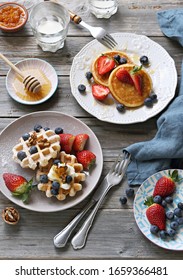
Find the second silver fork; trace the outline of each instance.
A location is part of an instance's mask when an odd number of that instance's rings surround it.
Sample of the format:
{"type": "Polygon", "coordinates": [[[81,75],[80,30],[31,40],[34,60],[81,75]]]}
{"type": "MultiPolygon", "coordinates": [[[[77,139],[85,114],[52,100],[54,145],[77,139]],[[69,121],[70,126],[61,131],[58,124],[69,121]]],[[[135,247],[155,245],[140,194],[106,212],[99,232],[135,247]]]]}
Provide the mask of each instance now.
{"type": "Polygon", "coordinates": [[[64,247],[66,244],[70,236],[82,218],[95,203],[96,205],[95,207],[81,229],[75,236],[72,240],[72,244],[74,249],[78,249],[82,248],[85,244],[87,236],[87,235],[92,224],[95,216],[106,195],[111,188],[111,187],[120,183],[125,173],[127,168],[130,161],[130,156],[129,154],[125,152],[126,153],[120,153],[114,164],[109,172],[100,185],[97,189],[92,198],[90,201],[78,215],[59,233],[54,237],[54,245],[58,248],[64,247]],[[112,182],[109,176],[114,177],[113,181],[112,182]]]}

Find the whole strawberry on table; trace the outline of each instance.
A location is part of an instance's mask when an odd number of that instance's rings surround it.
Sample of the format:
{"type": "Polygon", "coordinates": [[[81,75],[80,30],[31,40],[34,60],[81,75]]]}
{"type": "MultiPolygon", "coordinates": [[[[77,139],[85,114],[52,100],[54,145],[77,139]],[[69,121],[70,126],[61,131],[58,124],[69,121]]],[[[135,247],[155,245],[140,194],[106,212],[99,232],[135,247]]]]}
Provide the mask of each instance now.
{"type": "Polygon", "coordinates": [[[168,237],[174,237],[180,225],[183,225],[183,202],[178,202],[175,209],[171,210],[167,210],[167,205],[173,203],[173,195],[176,189],[176,182],[180,182],[183,178],[180,178],[178,174],[178,170],[174,170],[173,172],[169,171],[167,176],[163,176],[156,182],[154,190],[152,195],[145,200],[144,204],[148,207],[146,211],[146,216],[150,224],[150,232],[153,234],[159,234],[160,239],[165,239],[168,237]],[[167,221],[169,221],[169,226],[168,228],[167,221]]]}

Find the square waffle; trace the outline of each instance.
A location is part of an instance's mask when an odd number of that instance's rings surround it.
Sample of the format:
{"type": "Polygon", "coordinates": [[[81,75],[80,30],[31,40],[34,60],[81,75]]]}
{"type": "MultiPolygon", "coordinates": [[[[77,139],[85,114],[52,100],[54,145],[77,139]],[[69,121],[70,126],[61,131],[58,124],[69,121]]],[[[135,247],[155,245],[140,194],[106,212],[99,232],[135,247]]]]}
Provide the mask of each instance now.
{"type": "Polygon", "coordinates": [[[19,163],[22,168],[29,168],[35,170],[38,165],[43,167],[48,165],[49,160],[52,158],[56,158],[61,147],[60,146],[60,137],[52,130],[48,130],[40,129],[39,133],[35,131],[29,132],[30,137],[26,140],[24,140],[22,136],[19,140],[19,143],[13,147],[13,160],[18,163],[19,163]],[[19,158],[19,153],[23,153],[23,158],[19,158]],[[34,153],[30,151],[31,147],[34,147],[34,153]]]}
{"type": "Polygon", "coordinates": [[[77,158],[73,155],[67,154],[63,151],[61,151],[58,158],[61,162],[59,163],[54,164],[54,162],[52,159],[46,167],[41,167],[37,170],[36,177],[36,178],[38,182],[38,189],[46,193],[46,196],[49,197],[55,196],[58,200],[65,200],[67,196],[74,197],[78,191],[82,190],[82,186],[81,182],[85,181],[85,174],[81,171],[83,171],[83,165],[77,162],[77,158]],[[59,187],[55,194],[54,190],[53,183],[54,182],[56,182],[55,181],[59,183],[59,187]],[[72,181],[68,183],[67,184],[66,177],[68,175],[72,176],[72,181]],[[41,176],[44,176],[43,175],[47,177],[47,181],[46,179],[45,182],[41,182],[41,176]]]}

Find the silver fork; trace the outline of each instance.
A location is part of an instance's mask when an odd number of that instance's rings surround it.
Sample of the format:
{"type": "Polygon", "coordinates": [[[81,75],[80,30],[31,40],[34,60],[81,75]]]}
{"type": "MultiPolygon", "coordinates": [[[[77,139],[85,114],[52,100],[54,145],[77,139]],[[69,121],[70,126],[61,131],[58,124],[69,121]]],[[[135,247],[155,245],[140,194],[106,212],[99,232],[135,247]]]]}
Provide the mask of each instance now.
{"type": "MultiPolygon", "coordinates": [[[[120,154],[113,165],[111,169],[105,178],[106,183],[107,184],[102,186],[104,187],[100,189],[100,197],[94,208],[86,220],[83,225],[77,233],[73,238],[71,242],[72,245],[74,249],[79,249],[83,248],[85,244],[87,239],[88,233],[92,225],[99,208],[107,194],[112,187],[117,185],[121,182],[123,178],[127,168],[130,161],[130,154],[126,152],[122,153],[120,153],[120,154]]],[[[99,193],[97,193],[98,197],[99,193]]]]}
{"type": "MultiPolygon", "coordinates": [[[[61,231],[53,238],[53,240],[55,247],[60,248],[64,247],[66,245],[69,238],[76,227],[85,214],[92,208],[101,197],[101,196],[108,186],[108,180],[107,182],[108,175],[107,175],[98,187],[93,196],[87,204],[79,214],[77,214],[71,222],[61,231]]],[[[117,158],[115,163],[112,167],[110,172],[109,173],[111,172],[119,161],[119,157],[121,157],[124,155],[124,159],[123,168],[124,166],[123,175],[125,172],[127,167],[130,160],[130,156],[128,154],[123,154],[122,156],[121,152],[120,154],[117,158]]],[[[122,180],[121,176],[120,179],[122,180]]]]}
{"type": "Polygon", "coordinates": [[[102,44],[111,49],[115,48],[118,45],[114,38],[104,29],[100,27],[94,27],[84,22],[81,17],[77,15],[70,11],[69,10],[70,15],[70,19],[76,24],[78,24],[89,30],[92,36],[96,39],[102,44]]]}

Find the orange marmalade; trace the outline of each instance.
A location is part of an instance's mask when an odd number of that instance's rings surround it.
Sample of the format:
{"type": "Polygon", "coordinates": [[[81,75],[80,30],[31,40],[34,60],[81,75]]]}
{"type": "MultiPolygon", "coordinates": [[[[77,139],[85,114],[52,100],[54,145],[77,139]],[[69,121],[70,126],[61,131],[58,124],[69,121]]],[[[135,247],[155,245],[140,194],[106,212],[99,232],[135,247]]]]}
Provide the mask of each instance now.
{"type": "Polygon", "coordinates": [[[24,10],[19,7],[11,6],[10,5],[5,7],[1,9],[0,10],[0,25],[7,28],[13,28],[18,26],[22,24],[23,21],[24,23],[25,17],[26,15],[24,10]]]}

